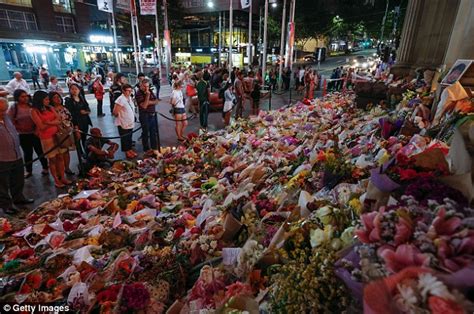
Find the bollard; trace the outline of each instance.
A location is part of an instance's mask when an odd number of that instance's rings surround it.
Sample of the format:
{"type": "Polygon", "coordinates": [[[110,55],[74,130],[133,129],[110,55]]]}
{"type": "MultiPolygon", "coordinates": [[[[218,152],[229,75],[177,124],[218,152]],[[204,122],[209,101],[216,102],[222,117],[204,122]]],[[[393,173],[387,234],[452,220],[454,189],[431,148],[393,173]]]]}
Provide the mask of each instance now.
{"type": "Polygon", "coordinates": [[[327,79],[324,79],[323,87],[323,91],[322,93],[323,97],[326,96],[327,92],[327,79]]]}
{"type": "Polygon", "coordinates": [[[155,111],[155,119],[157,128],[156,132],[157,140],[158,150],[161,154],[161,145],[160,136],[158,120],[158,115],[155,111]]]}
{"type": "Polygon", "coordinates": [[[271,111],[271,109],[272,103],[271,105],[272,97],[272,88],[270,85],[269,91],[270,89],[269,102],[269,111],[271,111]]]}

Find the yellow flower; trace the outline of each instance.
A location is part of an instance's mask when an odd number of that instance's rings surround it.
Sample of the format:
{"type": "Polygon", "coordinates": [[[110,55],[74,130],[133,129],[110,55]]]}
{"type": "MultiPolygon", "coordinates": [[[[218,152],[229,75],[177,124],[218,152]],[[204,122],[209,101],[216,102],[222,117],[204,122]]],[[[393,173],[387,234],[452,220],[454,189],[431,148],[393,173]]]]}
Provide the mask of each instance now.
{"type": "Polygon", "coordinates": [[[98,246],[99,244],[99,237],[97,236],[92,236],[94,237],[90,237],[86,239],[85,244],[86,245],[94,245],[98,246]]]}
{"type": "Polygon", "coordinates": [[[329,224],[324,227],[324,232],[326,240],[329,240],[333,238],[334,231],[334,227],[333,226],[329,224]]]}
{"type": "Polygon", "coordinates": [[[361,214],[362,210],[362,205],[359,199],[357,198],[353,198],[353,199],[349,201],[348,205],[359,215],[361,214]]]}
{"type": "Polygon", "coordinates": [[[346,228],[343,232],[340,239],[343,241],[344,245],[351,245],[354,240],[354,232],[355,228],[353,226],[346,228]]]}
{"type": "Polygon", "coordinates": [[[317,210],[316,215],[316,217],[320,220],[323,225],[327,225],[331,223],[332,218],[333,208],[330,206],[325,206],[317,210]]]}

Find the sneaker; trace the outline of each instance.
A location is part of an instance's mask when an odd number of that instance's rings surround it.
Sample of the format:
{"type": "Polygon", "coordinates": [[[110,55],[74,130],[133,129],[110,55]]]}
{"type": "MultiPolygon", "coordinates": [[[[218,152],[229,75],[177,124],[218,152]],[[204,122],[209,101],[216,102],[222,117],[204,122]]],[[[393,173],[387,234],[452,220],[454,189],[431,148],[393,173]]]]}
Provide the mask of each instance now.
{"type": "Polygon", "coordinates": [[[26,179],[32,177],[32,173],[31,172],[27,172],[24,174],[24,178],[26,179]]]}

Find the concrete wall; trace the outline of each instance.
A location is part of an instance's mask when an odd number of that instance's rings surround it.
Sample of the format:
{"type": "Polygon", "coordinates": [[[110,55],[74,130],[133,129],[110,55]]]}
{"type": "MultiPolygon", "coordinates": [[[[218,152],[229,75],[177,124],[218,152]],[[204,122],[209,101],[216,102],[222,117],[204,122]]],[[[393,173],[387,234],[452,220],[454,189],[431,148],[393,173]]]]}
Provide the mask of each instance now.
{"type": "Polygon", "coordinates": [[[461,0],[456,19],[450,39],[444,62],[449,69],[457,59],[474,59],[474,0],[461,0]]]}
{"type": "Polygon", "coordinates": [[[44,31],[49,31],[54,32],[57,28],[55,18],[55,14],[53,6],[51,0],[33,0],[32,3],[32,8],[35,13],[39,30],[44,31]]]}
{"type": "MultiPolygon", "coordinates": [[[[445,61],[447,55],[448,47],[451,45],[450,40],[455,38],[451,36],[457,18],[461,0],[409,0],[402,33],[401,43],[397,53],[398,58],[397,63],[392,72],[396,75],[403,75],[420,67],[436,69],[442,67],[445,61]]],[[[473,0],[465,0],[468,2],[473,2],[473,0]]]]}

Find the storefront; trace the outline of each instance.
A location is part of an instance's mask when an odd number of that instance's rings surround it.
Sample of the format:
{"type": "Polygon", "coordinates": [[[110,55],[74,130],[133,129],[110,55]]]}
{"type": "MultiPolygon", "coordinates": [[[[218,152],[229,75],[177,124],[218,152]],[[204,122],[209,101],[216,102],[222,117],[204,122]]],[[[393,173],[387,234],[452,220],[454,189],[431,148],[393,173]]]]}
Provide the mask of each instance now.
{"type": "MultiPolygon", "coordinates": [[[[0,53],[0,64],[2,64],[0,71],[0,80],[7,80],[11,78],[13,73],[17,71],[22,73],[26,79],[32,78],[29,72],[30,64],[47,68],[51,75],[64,76],[67,70],[74,69],[78,69],[87,70],[97,63],[104,66],[114,62],[114,46],[99,43],[93,44],[82,44],[64,43],[44,41],[30,41],[24,40],[20,42],[2,42],[0,39],[0,46],[3,53],[0,53]]],[[[118,57],[121,64],[129,64],[131,59],[131,48],[127,47],[118,48],[118,57]]]]}

